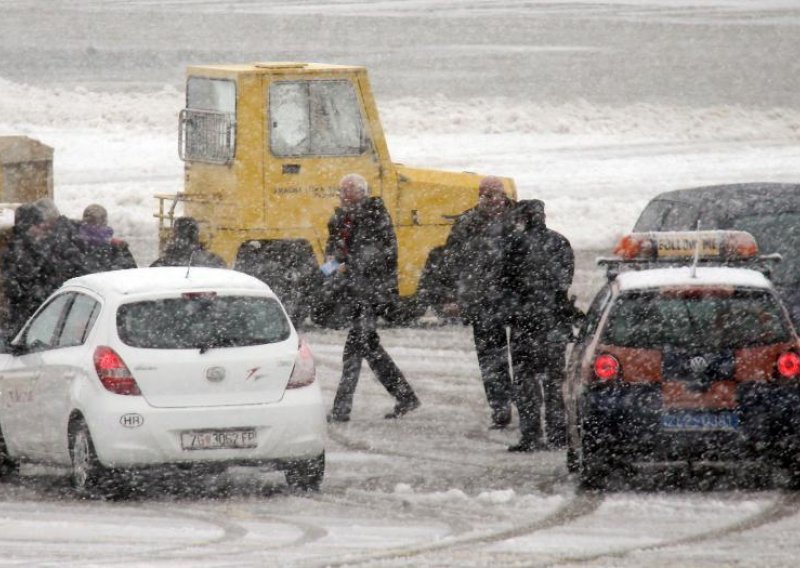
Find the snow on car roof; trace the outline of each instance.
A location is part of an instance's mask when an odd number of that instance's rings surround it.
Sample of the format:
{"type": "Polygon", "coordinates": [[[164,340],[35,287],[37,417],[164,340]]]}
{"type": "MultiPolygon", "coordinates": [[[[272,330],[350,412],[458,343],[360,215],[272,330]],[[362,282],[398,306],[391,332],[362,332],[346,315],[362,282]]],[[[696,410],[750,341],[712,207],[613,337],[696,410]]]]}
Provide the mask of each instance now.
{"type": "Polygon", "coordinates": [[[91,274],[69,280],[65,285],[81,286],[101,292],[111,292],[124,295],[151,292],[204,289],[237,289],[271,291],[265,283],[244,273],[228,269],[193,267],[187,271],[187,267],[155,267],[153,268],[141,268],[91,274]]]}
{"type": "Polygon", "coordinates": [[[692,276],[691,267],[683,266],[681,267],[674,267],[624,272],[617,275],[617,280],[620,290],[625,290],[674,286],[727,286],[757,288],[771,288],[773,284],[761,273],[752,269],[720,267],[697,267],[696,276],[692,276]]]}

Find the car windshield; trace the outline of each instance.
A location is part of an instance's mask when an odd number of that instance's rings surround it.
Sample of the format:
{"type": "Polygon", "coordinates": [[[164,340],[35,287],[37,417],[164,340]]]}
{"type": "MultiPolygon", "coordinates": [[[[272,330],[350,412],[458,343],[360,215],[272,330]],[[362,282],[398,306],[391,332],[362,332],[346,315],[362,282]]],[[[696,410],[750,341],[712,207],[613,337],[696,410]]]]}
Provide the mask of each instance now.
{"type": "Polygon", "coordinates": [[[287,339],[290,334],[290,326],[279,303],[273,299],[260,297],[234,296],[197,295],[188,294],[178,298],[169,298],[129,303],[119,307],[117,314],[117,327],[120,338],[126,345],[142,348],[165,349],[177,349],[198,348],[204,351],[212,348],[246,346],[274,343],[287,339]]]}
{"type": "Polygon", "coordinates": [[[788,212],[769,215],[740,216],[731,220],[731,229],[747,231],[755,237],[761,252],[766,253],[772,253],[776,252],[782,254],[782,261],[776,264],[772,269],[771,278],[777,285],[796,285],[800,284],[800,237],[800,212],[788,212]]]}
{"type": "Polygon", "coordinates": [[[787,342],[790,338],[779,302],[773,295],[765,291],[749,290],[693,290],[638,291],[621,295],[612,306],[601,340],[607,344],[626,347],[659,349],[668,346],[695,349],[734,349],[749,346],[787,342]]]}

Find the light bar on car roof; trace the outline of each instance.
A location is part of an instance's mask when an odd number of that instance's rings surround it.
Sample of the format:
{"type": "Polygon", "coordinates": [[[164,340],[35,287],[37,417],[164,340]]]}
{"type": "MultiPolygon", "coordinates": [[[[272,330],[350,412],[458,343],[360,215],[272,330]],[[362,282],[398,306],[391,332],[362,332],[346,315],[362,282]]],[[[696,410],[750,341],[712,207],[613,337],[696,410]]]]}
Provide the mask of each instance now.
{"type": "Polygon", "coordinates": [[[633,233],[623,236],[614,249],[614,254],[624,261],[669,261],[690,260],[697,254],[699,260],[755,260],[758,256],[758,246],[753,236],[745,231],[678,231],[674,232],[653,232],[633,233]]]}

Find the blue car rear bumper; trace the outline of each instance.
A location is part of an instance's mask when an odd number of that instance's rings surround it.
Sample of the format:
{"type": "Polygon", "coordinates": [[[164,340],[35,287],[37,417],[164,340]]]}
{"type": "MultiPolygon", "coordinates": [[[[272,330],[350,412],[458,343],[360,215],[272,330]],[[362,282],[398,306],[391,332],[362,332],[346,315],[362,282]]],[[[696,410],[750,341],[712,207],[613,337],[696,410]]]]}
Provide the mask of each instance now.
{"type": "MultiPolygon", "coordinates": [[[[795,460],[800,456],[800,385],[762,383],[746,383],[739,386],[737,393],[738,407],[731,411],[723,411],[725,420],[718,421],[726,427],[694,428],[675,428],[674,422],[665,421],[660,384],[638,384],[604,385],[585,391],[581,407],[583,444],[594,453],[622,461],[661,461],[694,460],[724,461],[744,459],[795,460]]],[[[722,418],[711,413],[698,412],[698,416],[706,413],[710,418],[722,418]]]]}

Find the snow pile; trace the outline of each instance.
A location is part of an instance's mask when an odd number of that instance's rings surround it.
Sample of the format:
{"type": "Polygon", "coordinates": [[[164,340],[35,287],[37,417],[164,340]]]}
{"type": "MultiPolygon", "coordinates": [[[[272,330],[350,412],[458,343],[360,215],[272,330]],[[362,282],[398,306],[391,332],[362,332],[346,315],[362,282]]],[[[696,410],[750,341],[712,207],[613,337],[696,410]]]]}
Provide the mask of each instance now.
{"type": "Polygon", "coordinates": [[[481,98],[464,101],[452,101],[441,95],[434,95],[428,99],[408,98],[398,99],[381,105],[383,124],[389,138],[393,132],[402,135],[414,132],[443,134],[466,133],[495,134],[518,133],[531,135],[600,136],[606,139],[615,138],[621,141],[633,138],[666,141],[788,139],[800,141],[800,109],[751,109],[735,106],[720,106],[704,108],[674,107],[639,103],[624,107],[596,106],[584,101],[554,105],[525,103],[507,98],[481,98]]]}
{"type": "Polygon", "coordinates": [[[46,126],[65,128],[98,128],[127,127],[146,130],[161,134],[167,134],[176,132],[178,111],[183,107],[184,95],[171,86],[165,86],[157,92],[94,92],[83,87],[46,89],[10,81],[0,77],[0,135],[11,129],[19,129],[31,126],[39,127],[46,126]]]}
{"type": "MultiPolygon", "coordinates": [[[[607,142],[646,139],[663,141],[732,140],[800,140],[800,108],[755,109],[733,106],[697,108],[656,105],[640,103],[622,107],[596,106],[585,101],[567,102],[557,105],[530,103],[503,97],[453,100],[439,94],[424,98],[407,98],[379,101],[378,106],[390,146],[393,135],[404,136],[467,134],[517,134],[562,138],[566,143],[573,137],[599,137],[607,142]]],[[[168,84],[154,92],[95,92],[82,87],[46,89],[10,81],[0,77],[0,128],[15,129],[48,126],[61,128],[114,128],[139,129],[161,135],[175,135],[177,128],[177,116],[184,103],[184,94],[168,84]]]]}

